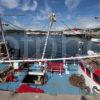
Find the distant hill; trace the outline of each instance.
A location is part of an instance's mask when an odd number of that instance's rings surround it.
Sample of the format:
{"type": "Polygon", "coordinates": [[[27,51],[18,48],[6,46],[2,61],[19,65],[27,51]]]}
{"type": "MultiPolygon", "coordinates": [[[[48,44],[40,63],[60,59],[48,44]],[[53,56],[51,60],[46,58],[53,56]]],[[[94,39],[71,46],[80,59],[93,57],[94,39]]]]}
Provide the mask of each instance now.
{"type": "MultiPolygon", "coordinates": [[[[26,31],[22,30],[5,30],[4,33],[10,33],[8,34],[15,33],[24,33],[26,31]]],[[[0,31],[0,33],[1,33],[1,32],[0,31]]]]}
{"type": "Polygon", "coordinates": [[[100,28],[96,28],[92,29],[94,32],[96,32],[100,31],[100,28]]]}
{"type": "MultiPolygon", "coordinates": [[[[22,33],[22,34],[26,32],[25,30],[13,30],[9,29],[11,30],[6,30],[3,32],[11,34],[14,33],[22,33]]],[[[43,33],[47,33],[47,31],[40,30],[36,30],[32,31],[33,30],[28,30],[28,32],[36,32],[43,33]]],[[[89,31],[93,31],[96,32],[100,31],[100,28],[95,28],[91,29],[86,29],[85,30],[89,31]]],[[[50,31],[53,33],[54,32],[58,33],[62,33],[64,31],[50,31]]],[[[76,28],[78,30],[83,31],[84,29],[76,28]]],[[[71,31],[73,29],[66,29],[68,30],[63,30],[66,31],[71,31]]],[[[1,32],[0,31],[0,33],[1,33],[1,32]]]]}

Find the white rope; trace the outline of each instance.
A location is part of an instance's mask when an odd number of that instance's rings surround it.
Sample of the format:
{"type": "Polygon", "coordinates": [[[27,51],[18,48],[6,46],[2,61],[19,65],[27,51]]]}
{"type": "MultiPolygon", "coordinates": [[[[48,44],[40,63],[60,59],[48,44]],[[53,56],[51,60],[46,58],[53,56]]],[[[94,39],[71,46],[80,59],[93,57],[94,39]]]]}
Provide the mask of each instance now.
{"type": "Polygon", "coordinates": [[[43,60],[45,55],[45,54],[48,41],[49,34],[53,23],[54,22],[56,21],[55,14],[53,12],[50,16],[50,22],[47,35],[46,38],[46,40],[44,46],[42,57],[43,60]]]}
{"type": "Polygon", "coordinates": [[[98,57],[99,59],[100,55],[100,54],[98,55],[89,56],[85,56],[71,57],[65,58],[61,58],[47,59],[33,59],[19,60],[0,60],[0,63],[7,63],[12,62],[10,63],[19,62],[38,62],[51,61],[59,61],[63,60],[61,61],[66,60],[76,60],[90,58],[97,58],[98,57]]]}
{"type": "Polygon", "coordinates": [[[51,21],[49,27],[48,32],[46,38],[46,40],[44,46],[42,57],[43,60],[45,55],[45,54],[48,41],[48,39],[50,31],[52,24],[52,23],[51,21]]]}

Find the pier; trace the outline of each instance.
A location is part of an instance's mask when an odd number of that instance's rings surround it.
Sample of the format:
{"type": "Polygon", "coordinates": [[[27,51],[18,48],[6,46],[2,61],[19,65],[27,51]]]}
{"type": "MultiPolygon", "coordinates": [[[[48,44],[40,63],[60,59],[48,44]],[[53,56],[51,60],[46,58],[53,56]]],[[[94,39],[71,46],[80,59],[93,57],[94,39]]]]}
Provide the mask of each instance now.
{"type": "Polygon", "coordinates": [[[65,94],[59,95],[54,95],[42,94],[28,93],[24,94],[26,93],[20,94],[15,94],[17,93],[13,94],[12,92],[8,92],[6,91],[4,92],[0,91],[0,100],[99,100],[100,99],[100,95],[93,96],[92,94],[92,96],[88,95],[82,96],[84,95],[63,95],[65,94]]]}

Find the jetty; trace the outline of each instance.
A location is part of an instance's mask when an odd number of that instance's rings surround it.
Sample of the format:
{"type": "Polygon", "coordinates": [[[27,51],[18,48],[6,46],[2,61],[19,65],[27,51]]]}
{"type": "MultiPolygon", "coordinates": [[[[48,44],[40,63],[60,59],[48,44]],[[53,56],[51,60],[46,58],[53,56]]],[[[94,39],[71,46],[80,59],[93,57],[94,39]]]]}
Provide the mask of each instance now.
{"type": "Polygon", "coordinates": [[[54,94],[56,95],[43,94],[29,93],[15,94],[17,93],[9,92],[5,91],[5,92],[0,91],[0,100],[99,100],[100,99],[100,95],[92,96],[94,95],[90,96],[92,95],[63,95],[65,94],[58,95],[54,94]]]}

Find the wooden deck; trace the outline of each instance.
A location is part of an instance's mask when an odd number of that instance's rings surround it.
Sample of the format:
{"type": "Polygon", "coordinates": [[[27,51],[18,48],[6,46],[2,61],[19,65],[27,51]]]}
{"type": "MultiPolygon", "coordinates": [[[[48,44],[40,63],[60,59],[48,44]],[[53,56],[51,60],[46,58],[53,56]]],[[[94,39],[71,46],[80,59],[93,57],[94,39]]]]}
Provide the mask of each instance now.
{"type": "Polygon", "coordinates": [[[41,94],[28,93],[26,94],[15,94],[8,92],[4,92],[0,91],[0,100],[100,100],[100,95],[94,96],[88,96],[74,95],[55,95],[41,94]]]}

